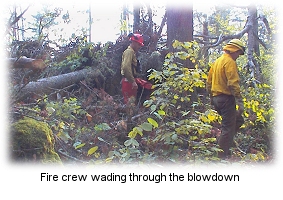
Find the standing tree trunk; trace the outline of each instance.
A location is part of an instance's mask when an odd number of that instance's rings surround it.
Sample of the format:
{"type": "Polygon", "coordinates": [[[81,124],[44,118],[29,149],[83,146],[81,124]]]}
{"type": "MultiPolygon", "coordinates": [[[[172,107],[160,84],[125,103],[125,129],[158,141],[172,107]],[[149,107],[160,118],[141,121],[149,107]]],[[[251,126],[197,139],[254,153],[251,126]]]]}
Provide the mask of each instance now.
{"type": "Polygon", "coordinates": [[[139,33],[140,31],[140,13],[141,5],[136,3],[134,6],[133,13],[134,17],[133,28],[133,33],[139,33]]]}
{"type": "Polygon", "coordinates": [[[129,27],[129,15],[128,8],[126,4],[123,4],[123,10],[121,16],[121,35],[126,35],[124,36],[128,35],[129,27]]]}
{"type": "MultiPolygon", "coordinates": [[[[169,49],[170,53],[175,51],[172,45],[175,39],[181,42],[188,42],[193,40],[193,6],[189,4],[183,4],[183,5],[176,7],[178,6],[168,5],[166,6],[167,22],[167,45],[169,49]]],[[[176,62],[182,63],[183,66],[186,67],[190,68],[194,68],[194,65],[189,58],[185,60],[179,60],[176,62]]],[[[195,91],[191,93],[191,102],[197,101],[197,94],[196,89],[195,91]]]]}
{"type": "Polygon", "coordinates": [[[203,34],[204,38],[203,40],[204,42],[203,55],[205,63],[208,64],[209,60],[209,56],[208,58],[209,55],[208,50],[209,48],[206,47],[209,41],[208,36],[209,38],[208,22],[207,17],[206,15],[206,19],[203,23],[203,34]]]}
{"type": "Polygon", "coordinates": [[[166,9],[167,15],[167,45],[169,49],[169,51],[173,51],[172,43],[175,39],[176,40],[183,42],[188,41],[192,41],[193,37],[193,7],[190,5],[182,5],[182,7],[176,7],[171,5],[167,5],[166,9]]]}
{"type": "MultiPolygon", "coordinates": [[[[192,5],[188,4],[186,4],[179,7],[174,6],[170,5],[167,5],[166,9],[167,15],[167,45],[169,49],[170,53],[171,52],[175,51],[172,45],[175,39],[181,42],[188,42],[193,40],[193,9],[192,5]]],[[[181,61],[184,65],[190,68],[193,68],[193,65],[189,59],[188,59],[184,61],[181,61]]]]}
{"type": "MultiPolygon", "coordinates": [[[[260,67],[258,63],[256,61],[254,57],[254,53],[258,56],[260,56],[259,48],[258,35],[258,27],[257,14],[257,10],[255,6],[254,5],[250,5],[248,8],[249,15],[248,22],[251,26],[251,27],[248,31],[248,63],[251,79],[257,81],[261,82],[262,77],[261,76],[260,67]]],[[[255,82],[254,85],[256,84],[255,82]]]]}
{"type": "MultiPolygon", "coordinates": [[[[153,13],[152,15],[152,10],[149,4],[146,4],[147,12],[147,18],[146,25],[147,25],[146,28],[143,33],[144,35],[151,36],[153,35],[153,22],[152,17],[153,13]]],[[[146,20],[146,19],[143,19],[143,23],[146,20]]]]}
{"type": "Polygon", "coordinates": [[[92,39],[92,33],[91,35],[92,29],[92,16],[91,7],[91,3],[89,3],[89,43],[91,43],[92,39]]]}

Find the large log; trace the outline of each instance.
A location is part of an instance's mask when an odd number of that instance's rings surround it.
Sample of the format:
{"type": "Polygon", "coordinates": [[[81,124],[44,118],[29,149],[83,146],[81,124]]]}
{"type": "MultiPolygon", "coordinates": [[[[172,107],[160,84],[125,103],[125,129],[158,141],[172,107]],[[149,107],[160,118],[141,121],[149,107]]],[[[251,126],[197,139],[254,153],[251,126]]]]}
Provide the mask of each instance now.
{"type": "Polygon", "coordinates": [[[83,69],[83,70],[73,72],[56,76],[40,79],[34,82],[30,82],[22,88],[19,91],[15,97],[16,101],[22,100],[30,95],[42,95],[47,94],[47,95],[59,89],[62,89],[85,79],[92,79],[96,78],[103,77],[100,71],[100,70],[87,69],[83,69]]]}
{"type": "Polygon", "coordinates": [[[12,67],[13,68],[28,68],[34,70],[42,70],[47,67],[42,59],[38,59],[28,58],[24,56],[23,56],[19,58],[8,58],[8,65],[12,67]]]}

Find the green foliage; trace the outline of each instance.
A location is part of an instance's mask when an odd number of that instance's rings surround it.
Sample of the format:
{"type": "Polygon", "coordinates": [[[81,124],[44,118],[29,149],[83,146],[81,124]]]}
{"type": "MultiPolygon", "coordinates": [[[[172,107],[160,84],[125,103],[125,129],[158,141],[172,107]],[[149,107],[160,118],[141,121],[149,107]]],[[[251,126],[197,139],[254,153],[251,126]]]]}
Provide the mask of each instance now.
{"type": "Polygon", "coordinates": [[[44,38],[48,36],[48,33],[45,33],[45,29],[46,30],[53,26],[57,24],[56,19],[60,16],[63,9],[57,7],[53,9],[51,9],[47,7],[46,6],[42,12],[39,12],[32,16],[34,19],[34,23],[28,22],[31,27],[30,29],[35,33],[35,35],[36,39],[40,41],[44,39],[44,38]]]}
{"type": "Polygon", "coordinates": [[[92,140],[82,141],[83,137],[88,134],[93,138],[97,138],[97,140],[106,143],[108,143],[100,137],[95,136],[100,133],[102,134],[112,128],[106,123],[95,124],[92,128],[85,126],[81,126],[79,122],[82,122],[86,120],[85,117],[87,113],[81,106],[77,98],[67,98],[62,101],[57,102],[53,101],[49,101],[45,97],[46,109],[48,112],[48,118],[48,122],[51,126],[54,131],[55,135],[66,143],[72,143],[75,150],[88,156],[93,156],[99,159],[100,155],[98,146],[93,143],[92,140]]]}
{"type": "Polygon", "coordinates": [[[83,116],[87,113],[81,107],[80,103],[78,102],[77,98],[64,98],[63,100],[58,102],[53,102],[55,101],[48,102],[45,100],[47,104],[46,105],[47,108],[53,110],[51,109],[55,110],[53,111],[50,117],[60,120],[71,122],[75,122],[78,118],[83,116]]]}
{"type": "MultiPolygon", "coordinates": [[[[198,162],[213,162],[220,159],[217,156],[218,152],[222,151],[218,146],[216,140],[216,136],[213,128],[220,127],[221,122],[221,118],[215,110],[211,109],[206,98],[201,95],[195,95],[199,89],[204,88],[207,76],[205,70],[200,68],[202,61],[197,58],[199,48],[196,43],[183,43],[175,41],[172,46],[179,51],[170,53],[166,56],[162,71],[152,70],[148,78],[154,82],[154,91],[149,100],[144,102],[144,106],[149,109],[150,113],[149,117],[131,130],[128,134],[129,139],[124,142],[124,146],[119,146],[110,152],[106,161],[132,162],[136,161],[143,162],[159,161],[163,162],[168,161],[177,162],[181,161],[198,162]],[[189,59],[194,65],[193,69],[185,66],[182,61],[189,59]]],[[[245,123],[241,128],[240,133],[236,135],[235,139],[238,149],[234,147],[233,154],[233,158],[242,160],[244,162],[265,162],[270,159],[271,142],[270,139],[272,137],[275,118],[273,104],[274,95],[272,86],[267,84],[258,84],[254,87],[250,87],[248,82],[244,82],[242,88],[242,92],[245,109],[244,113],[245,123]]],[[[244,59],[239,61],[244,63],[244,59]]]]}
{"type": "Polygon", "coordinates": [[[111,129],[107,123],[103,123],[95,125],[94,130],[98,132],[101,131],[106,131],[111,129]]]}
{"type": "MultiPolygon", "coordinates": [[[[162,71],[152,70],[149,79],[155,82],[154,91],[149,100],[145,101],[144,106],[150,109],[150,117],[147,118],[147,122],[144,122],[134,128],[128,135],[130,139],[125,142],[123,149],[128,155],[122,158],[134,159],[141,159],[139,147],[144,146],[145,152],[141,155],[150,155],[150,160],[154,158],[157,161],[192,161],[196,160],[200,161],[207,160],[217,160],[217,152],[221,151],[215,144],[216,139],[210,135],[211,124],[218,119],[217,113],[211,110],[204,112],[204,113],[197,111],[197,107],[201,104],[190,102],[197,88],[205,88],[206,75],[199,67],[199,62],[196,58],[199,50],[197,43],[175,41],[172,46],[179,51],[173,53],[169,53],[166,57],[162,71]],[[194,64],[194,68],[190,69],[176,61],[189,59],[194,64]],[[143,136],[139,144],[137,137],[138,135],[143,136]]],[[[115,156],[121,158],[121,155],[114,152],[111,155],[112,160],[115,156]]]]}
{"type": "Polygon", "coordinates": [[[51,68],[47,69],[48,76],[53,75],[63,74],[83,69],[88,68],[94,68],[100,71],[100,76],[94,80],[87,80],[92,83],[100,84],[102,85],[96,85],[96,87],[104,87],[106,77],[111,77],[115,74],[115,70],[112,65],[113,60],[106,57],[106,54],[108,49],[112,43],[108,43],[104,45],[99,44],[95,45],[94,43],[89,43],[86,41],[86,37],[80,39],[76,47],[72,49],[69,55],[64,59],[62,61],[53,63],[51,68]]]}
{"type": "Polygon", "coordinates": [[[66,71],[66,70],[63,69],[67,69],[67,71],[75,71],[77,68],[81,67],[83,62],[86,61],[87,58],[83,57],[80,57],[82,56],[76,53],[73,53],[66,57],[67,58],[62,61],[63,62],[55,63],[54,66],[55,67],[60,70],[60,69],[66,71]]]}
{"type": "Polygon", "coordinates": [[[265,127],[269,125],[273,126],[275,121],[274,110],[273,106],[274,92],[271,86],[266,84],[258,84],[257,87],[250,87],[246,89],[242,89],[245,98],[243,99],[245,108],[245,112],[244,113],[245,117],[250,118],[249,123],[259,128],[265,127]]]}
{"type": "MultiPolygon", "coordinates": [[[[118,137],[125,134],[124,129],[115,129],[115,122],[119,120],[114,113],[116,108],[112,110],[111,114],[98,118],[99,113],[104,113],[102,108],[107,102],[105,101],[98,112],[91,113],[94,121],[89,121],[84,117],[88,114],[81,106],[80,100],[75,98],[68,98],[57,101],[51,101],[45,98],[47,116],[41,117],[44,110],[37,105],[31,108],[20,104],[16,111],[22,116],[28,116],[48,123],[52,128],[55,138],[59,142],[60,150],[68,145],[71,149],[70,154],[77,153],[74,157],[82,159],[125,162],[178,161],[184,161],[201,162],[205,160],[217,160],[217,152],[221,151],[216,144],[215,136],[212,132],[215,127],[220,126],[221,117],[211,107],[203,94],[198,92],[204,88],[208,66],[198,57],[203,56],[198,44],[194,42],[182,42],[176,41],[172,44],[176,51],[167,55],[162,67],[161,55],[157,52],[153,52],[150,56],[142,51],[139,56],[143,70],[143,75],[150,67],[148,79],[154,83],[154,91],[151,97],[144,104],[151,114],[141,121],[127,134],[128,138],[120,140],[118,137]],[[185,65],[191,63],[193,68],[185,65]],[[60,143],[63,139],[64,145],[60,143]]],[[[274,55],[275,48],[278,43],[274,42],[274,35],[277,34],[275,13],[272,9],[266,12],[271,30],[271,34],[267,34],[262,21],[259,28],[259,38],[262,42],[260,46],[260,56],[254,55],[255,61],[259,64],[262,77],[261,84],[251,85],[252,81],[245,67],[240,68],[245,110],[244,114],[245,122],[240,133],[236,135],[236,141],[239,147],[243,150],[245,154],[236,150],[233,152],[245,162],[262,162],[269,159],[271,145],[270,139],[273,135],[272,129],[275,123],[273,86],[276,79],[276,59],[274,55]]],[[[111,43],[99,44],[88,43],[86,36],[77,36],[73,32],[71,41],[63,38],[61,26],[58,34],[54,28],[63,10],[58,7],[52,10],[48,9],[33,16],[35,20],[30,26],[31,30],[35,33],[34,38],[39,41],[29,55],[35,55],[36,51],[46,53],[54,59],[54,63],[48,63],[49,67],[44,71],[43,77],[75,71],[87,67],[94,67],[102,72],[102,76],[112,77],[116,70],[120,65],[123,46],[115,46],[111,43]],[[52,31],[56,36],[52,43],[64,44],[60,51],[45,52],[46,49],[38,48],[45,46],[44,39],[47,43],[52,31]]],[[[216,7],[215,12],[208,19],[209,36],[233,35],[243,29],[246,18],[242,19],[245,14],[242,8],[226,8],[216,7]],[[238,14],[236,10],[241,10],[238,14]]],[[[222,50],[222,44],[217,47],[210,48],[208,58],[213,61],[217,58],[222,50]]],[[[246,56],[242,56],[237,60],[238,66],[246,66],[247,60],[246,56]]],[[[64,23],[69,23],[71,19],[68,12],[62,16],[64,23]]],[[[81,35],[87,35],[86,29],[82,28],[81,35]]],[[[29,132],[37,128],[35,126],[30,126],[29,132]]],[[[126,24],[122,23],[121,31],[125,28],[126,24]]],[[[203,23],[200,23],[202,28],[194,31],[202,31],[203,23]]],[[[19,50],[19,56],[24,52],[19,50]]],[[[215,37],[210,42],[214,43],[215,37]]]]}
{"type": "Polygon", "coordinates": [[[76,98],[70,98],[68,99],[66,98],[61,101],[57,102],[53,101],[49,101],[46,97],[44,100],[46,104],[46,109],[48,113],[48,118],[50,119],[49,123],[50,125],[53,129],[56,135],[66,142],[73,139],[70,135],[70,133],[76,130],[79,134],[79,130],[77,126],[78,126],[76,122],[79,120],[83,120],[87,112],[82,109],[80,104],[76,98]]]}
{"type": "Polygon", "coordinates": [[[263,84],[259,84],[254,87],[242,88],[244,105],[245,109],[243,114],[245,119],[245,123],[242,127],[242,132],[245,131],[245,133],[239,134],[235,138],[240,147],[248,154],[242,157],[243,160],[264,161],[268,159],[271,149],[271,141],[274,135],[275,120],[274,99],[274,90],[271,85],[263,84]]]}
{"type": "Polygon", "coordinates": [[[220,6],[216,6],[214,11],[210,17],[209,18],[209,30],[210,34],[217,35],[221,35],[221,34],[225,35],[229,35],[238,31],[242,28],[245,22],[240,18],[243,14],[243,12],[246,16],[247,14],[244,9],[240,8],[230,7],[220,6]]]}
{"type": "Polygon", "coordinates": [[[90,55],[91,50],[94,48],[92,43],[87,43],[86,40],[87,38],[85,37],[78,41],[80,41],[77,48],[71,51],[71,53],[64,59],[62,61],[53,63],[53,67],[54,69],[63,71],[65,73],[75,71],[78,69],[81,69],[84,65],[93,55],[90,55]]]}

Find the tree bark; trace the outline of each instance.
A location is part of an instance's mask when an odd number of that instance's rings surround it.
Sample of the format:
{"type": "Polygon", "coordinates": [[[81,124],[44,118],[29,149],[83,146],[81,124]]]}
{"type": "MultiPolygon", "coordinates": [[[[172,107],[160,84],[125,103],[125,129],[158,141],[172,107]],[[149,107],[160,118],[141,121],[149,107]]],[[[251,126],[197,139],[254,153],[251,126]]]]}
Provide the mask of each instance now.
{"type": "Polygon", "coordinates": [[[30,95],[42,95],[47,94],[47,95],[59,89],[62,89],[73,84],[85,79],[92,79],[100,77],[103,77],[100,71],[101,70],[86,69],[56,76],[40,79],[38,81],[29,83],[20,89],[16,96],[16,101],[18,101],[22,100],[30,95]]]}
{"type": "Polygon", "coordinates": [[[166,10],[167,18],[167,45],[169,49],[169,51],[173,51],[172,43],[175,39],[181,42],[185,42],[192,41],[193,37],[193,9],[192,5],[185,5],[181,7],[172,6],[171,4],[167,5],[167,12],[166,10]]]}
{"type": "MultiPolygon", "coordinates": [[[[172,43],[176,40],[177,40],[181,42],[189,42],[193,40],[193,6],[190,4],[186,5],[182,5],[182,7],[175,6],[170,4],[168,4],[166,8],[167,18],[167,45],[170,52],[172,52],[177,51],[173,48],[172,43]]],[[[179,61],[185,66],[191,68],[195,67],[194,66],[190,59],[186,59],[188,60],[179,61]]]]}
{"type": "Polygon", "coordinates": [[[140,31],[140,13],[141,5],[139,3],[135,3],[134,6],[133,14],[134,16],[133,29],[133,33],[139,33],[140,31]]]}
{"type": "Polygon", "coordinates": [[[248,25],[249,23],[251,27],[248,32],[248,53],[247,51],[248,59],[248,65],[250,73],[251,79],[254,83],[255,86],[257,83],[262,81],[262,79],[259,65],[254,57],[254,53],[258,56],[260,56],[259,48],[258,35],[258,27],[257,14],[257,10],[256,6],[252,4],[248,8],[249,17],[248,20],[248,25]]]}

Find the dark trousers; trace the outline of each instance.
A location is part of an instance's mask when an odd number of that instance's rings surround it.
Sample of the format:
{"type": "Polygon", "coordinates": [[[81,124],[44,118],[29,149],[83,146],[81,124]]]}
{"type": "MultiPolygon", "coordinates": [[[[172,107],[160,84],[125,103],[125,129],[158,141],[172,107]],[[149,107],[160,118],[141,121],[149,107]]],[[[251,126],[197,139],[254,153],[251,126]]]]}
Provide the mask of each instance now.
{"type": "Polygon", "coordinates": [[[230,156],[230,150],[229,150],[233,145],[233,140],[236,133],[244,122],[244,120],[242,116],[238,114],[236,110],[236,106],[235,97],[231,95],[228,95],[222,94],[217,96],[212,97],[212,101],[214,105],[216,111],[220,114],[222,118],[221,127],[221,134],[217,141],[220,147],[220,148],[224,151],[219,153],[219,157],[224,159],[230,156]]]}

